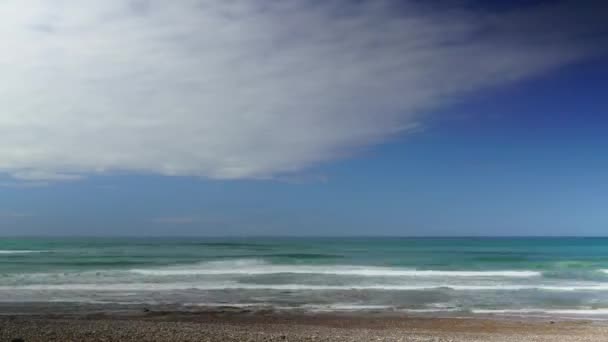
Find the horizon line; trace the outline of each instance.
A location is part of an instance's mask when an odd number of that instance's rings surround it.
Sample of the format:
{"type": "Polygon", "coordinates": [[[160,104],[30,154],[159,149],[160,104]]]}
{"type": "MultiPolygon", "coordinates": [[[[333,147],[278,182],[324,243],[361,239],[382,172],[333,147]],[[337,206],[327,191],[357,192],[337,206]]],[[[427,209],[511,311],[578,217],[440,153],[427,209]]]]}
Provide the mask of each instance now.
{"type": "Polygon", "coordinates": [[[6,235],[0,234],[0,239],[5,238],[210,238],[214,239],[231,238],[389,238],[412,239],[456,239],[479,238],[554,238],[579,238],[583,239],[588,238],[608,238],[608,235],[435,235],[342,235],[265,235],[261,234],[247,235],[84,235],[80,234],[68,235],[6,235]]]}

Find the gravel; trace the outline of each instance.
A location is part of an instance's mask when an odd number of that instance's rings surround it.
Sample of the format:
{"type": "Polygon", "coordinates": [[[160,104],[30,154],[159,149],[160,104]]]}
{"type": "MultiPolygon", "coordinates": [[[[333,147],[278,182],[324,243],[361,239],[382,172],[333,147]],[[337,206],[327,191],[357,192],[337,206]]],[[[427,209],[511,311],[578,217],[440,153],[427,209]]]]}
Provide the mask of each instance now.
{"type": "Polygon", "coordinates": [[[608,325],[585,322],[544,322],[506,321],[475,319],[446,319],[394,317],[384,317],[368,318],[364,316],[351,317],[331,316],[293,316],[269,315],[257,316],[233,314],[190,314],[185,316],[177,314],[144,315],[138,316],[116,316],[108,315],[65,317],[37,316],[0,316],[0,342],[71,341],[85,342],[90,341],[120,342],[137,341],[332,341],[424,341],[429,342],[484,341],[503,341],[507,342],[530,341],[607,341],[608,325]]]}

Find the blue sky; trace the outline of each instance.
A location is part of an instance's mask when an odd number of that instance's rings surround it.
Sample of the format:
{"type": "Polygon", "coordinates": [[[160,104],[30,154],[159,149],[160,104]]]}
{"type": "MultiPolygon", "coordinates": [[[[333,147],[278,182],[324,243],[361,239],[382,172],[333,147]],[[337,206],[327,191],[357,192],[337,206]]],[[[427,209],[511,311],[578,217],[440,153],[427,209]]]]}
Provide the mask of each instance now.
{"type": "MultiPolygon", "coordinates": [[[[7,111],[0,115],[0,172],[0,235],[532,235],[605,235],[608,219],[604,206],[608,201],[608,60],[600,42],[606,42],[605,26],[589,15],[603,8],[556,2],[517,6],[517,12],[450,5],[451,14],[416,7],[415,2],[402,2],[413,18],[435,30],[437,22],[446,23],[446,30],[419,31],[398,14],[388,14],[385,8],[365,9],[339,2],[356,14],[346,14],[355,36],[347,35],[348,45],[341,45],[335,18],[324,13],[333,9],[301,3],[297,9],[337,36],[325,43],[326,32],[316,33],[298,25],[292,8],[260,11],[249,8],[219,9],[236,12],[237,22],[250,24],[261,31],[273,29],[255,23],[268,18],[283,23],[281,15],[293,15],[293,35],[287,40],[257,41],[285,51],[285,56],[267,61],[269,70],[222,70],[221,59],[192,64],[205,70],[207,62],[236,80],[205,89],[206,75],[171,69],[161,75],[131,74],[95,58],[102,53],[68,29],[83,24],[53,19],[43,25],[55,41],[44,51],[58,54],[45,65],[22,69],[25,87],[5,81],[7,111]],[[37,94],[39,78],[58,77],[43,70],[62,70],[53,98],[42,97],[38,106],[27,107],[20,91],[37,94]],[[365,23],[392,18],[397,29],[389,40],[379,38],[393,33],[365,23]],[[340,86],[322,75],[346,62],[339,74],[329,75],[360,86],[340,86]],[[287,76],[279,65],[307,67],[306,73],[287,76]],[[93,64],[107,69],[108,79],[85,70],[93,64]],[[73,53],[81,67],[73,69],[62,58],[73,53]],[[123,84],[120,77],[137,78],[116,93],[110,86],[123,84]],[[326,61],[335,54],[354,57],[333,65],[326,61]],[[588,18],[587,23],[555,26],[554,22],[571,22],[572,18],[588,18]],[[454,50],[444,47],[445,41],[462,40],[454,50]],[[425,49],[410,45],[422,34],[425,49]],[[82,92],[82,102],[67,95],[72,91],[82,92]],[[213,91],[214,97],[182,95],[213,91]],[[487,28],[485,39],[469,33],[487,28]],[[375,46],[375,50],[353,48],[358,45],[375,46]],[[188,86],[172,94],[175,84],[188,86]],[[432,52],[431,61],[417,59],[432,52]],[[284,85],[292,86],[292,91],[281,92],[284,85]],[[147,105],[132,107],[139,99],[147,105]]],[[[148,37],[146,19],[135,26],[129,16],[117,25],[140,33],[133,35],[143,48],[106,58],[129,62],[162,43],[148,37]]],[[[260,56],[258,43],[238,50],[229,44],[214,52],[221,56],[260,56]]],[[[117,44],[114,31],[105,32],[105,22],[85,36],[117,44]]],[[[145,14],[168,25],[166,33],[179,25],[171,20],[187,15],[176,8],[175,18],[145,14]]],[[[196,58],[209,40],[179,44],[196,58]]],[[[84,19],[94,15],[87,9],[46,9],[57,16],[73,10],[84,19]]],[[[26,58],[18,40],[12,58],[26,58]]],[[[195,33],[199,28],[194,24],[179,29],[195,33]]],[[[37,39],[29,33],[20,38],[25,42],[37,39]]],[[[228,33],[225,39],[245,39],[228,33]]],[[[99,13],[110,10],[100,4],[99,13]]],[[[14,13],[28,12],[17,6],[14,13]]],[[[200,19],[184,17],[186,23],[200,19]]],[[[203,17],[213,23],[215,16],[203,17]]],[[[218,22],[222,28],[233,24],[218,22]]]]}

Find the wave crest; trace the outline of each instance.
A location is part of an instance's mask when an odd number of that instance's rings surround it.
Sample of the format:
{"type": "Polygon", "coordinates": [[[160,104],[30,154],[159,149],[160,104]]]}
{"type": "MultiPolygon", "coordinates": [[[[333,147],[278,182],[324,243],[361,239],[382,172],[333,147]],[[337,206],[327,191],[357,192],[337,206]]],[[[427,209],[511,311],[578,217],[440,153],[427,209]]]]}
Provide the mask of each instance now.
{"type": "Polygon", "coordinates": [[[541,276],[541,272],[525,270],[470,271],[442,270],[425,270],[407,269],[391,267],[369,266],[331,265],[285,265],[268,263],[262,260],[249,259],[241,260],[208,262],[190,266],[177,266],[158,269],[132,269],[131,272],[144,275],[155,276],[202,275],[221,275],[225,274],[256,275],[287,273],[296,274],[314,274],[348,276],[381,277],[485,277],[528,278],[541,276]]]}
{"type": "Polygon", "coordinates": [[[520,291],[525,290],[566,292],[581,291],[608,291],[608,284],[595,284],[566,286],[552,285],[466,285],[444,284],[412,285],[385,285],[381,284],[371,285],[319,285],[297,284],[247,284],[231,282],[224,283],[136,283],[88,284],[44,284],[9,286],[0,286],[0,291],[30,290],[39,291],[160,291],[183,290],[202,290],[206,291],[219,290],[268,290],[291,291],[340,291],[363,290],[386,291],[414,291],[437,290],[472,291],[520,291]]]}
{"type": "Polygon", "coordinates": [[[0,250],[0,254],[23,254],[38,253],[42,253],[47,252],[49,251],[43,250],[0,250]]]}

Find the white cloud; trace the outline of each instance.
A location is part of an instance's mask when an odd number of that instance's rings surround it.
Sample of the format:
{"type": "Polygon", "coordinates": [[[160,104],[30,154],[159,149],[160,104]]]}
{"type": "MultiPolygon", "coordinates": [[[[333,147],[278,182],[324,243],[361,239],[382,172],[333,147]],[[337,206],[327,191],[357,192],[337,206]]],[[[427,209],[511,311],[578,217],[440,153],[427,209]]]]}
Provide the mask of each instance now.
{"type": "Polygon", "coordinates": [[[5,0],[0,3],[0,104],[0,171],[25,180],[66,180],[92,173],[119,171],[227,178],[267,178],[293,172],[346,155],[417,127],[426,112],[466,93],[528,77],[593,54],[593,34],[599,24],[596,19],[574,22],[572,16],[589,16],[585,9],[575,13],[566,5],[490,14],[455,8],[422,8],[418,1],[401,1],[397,8],[389,1],[348,2],[184,0],[180,1],[68,0],[5,0]]]}

